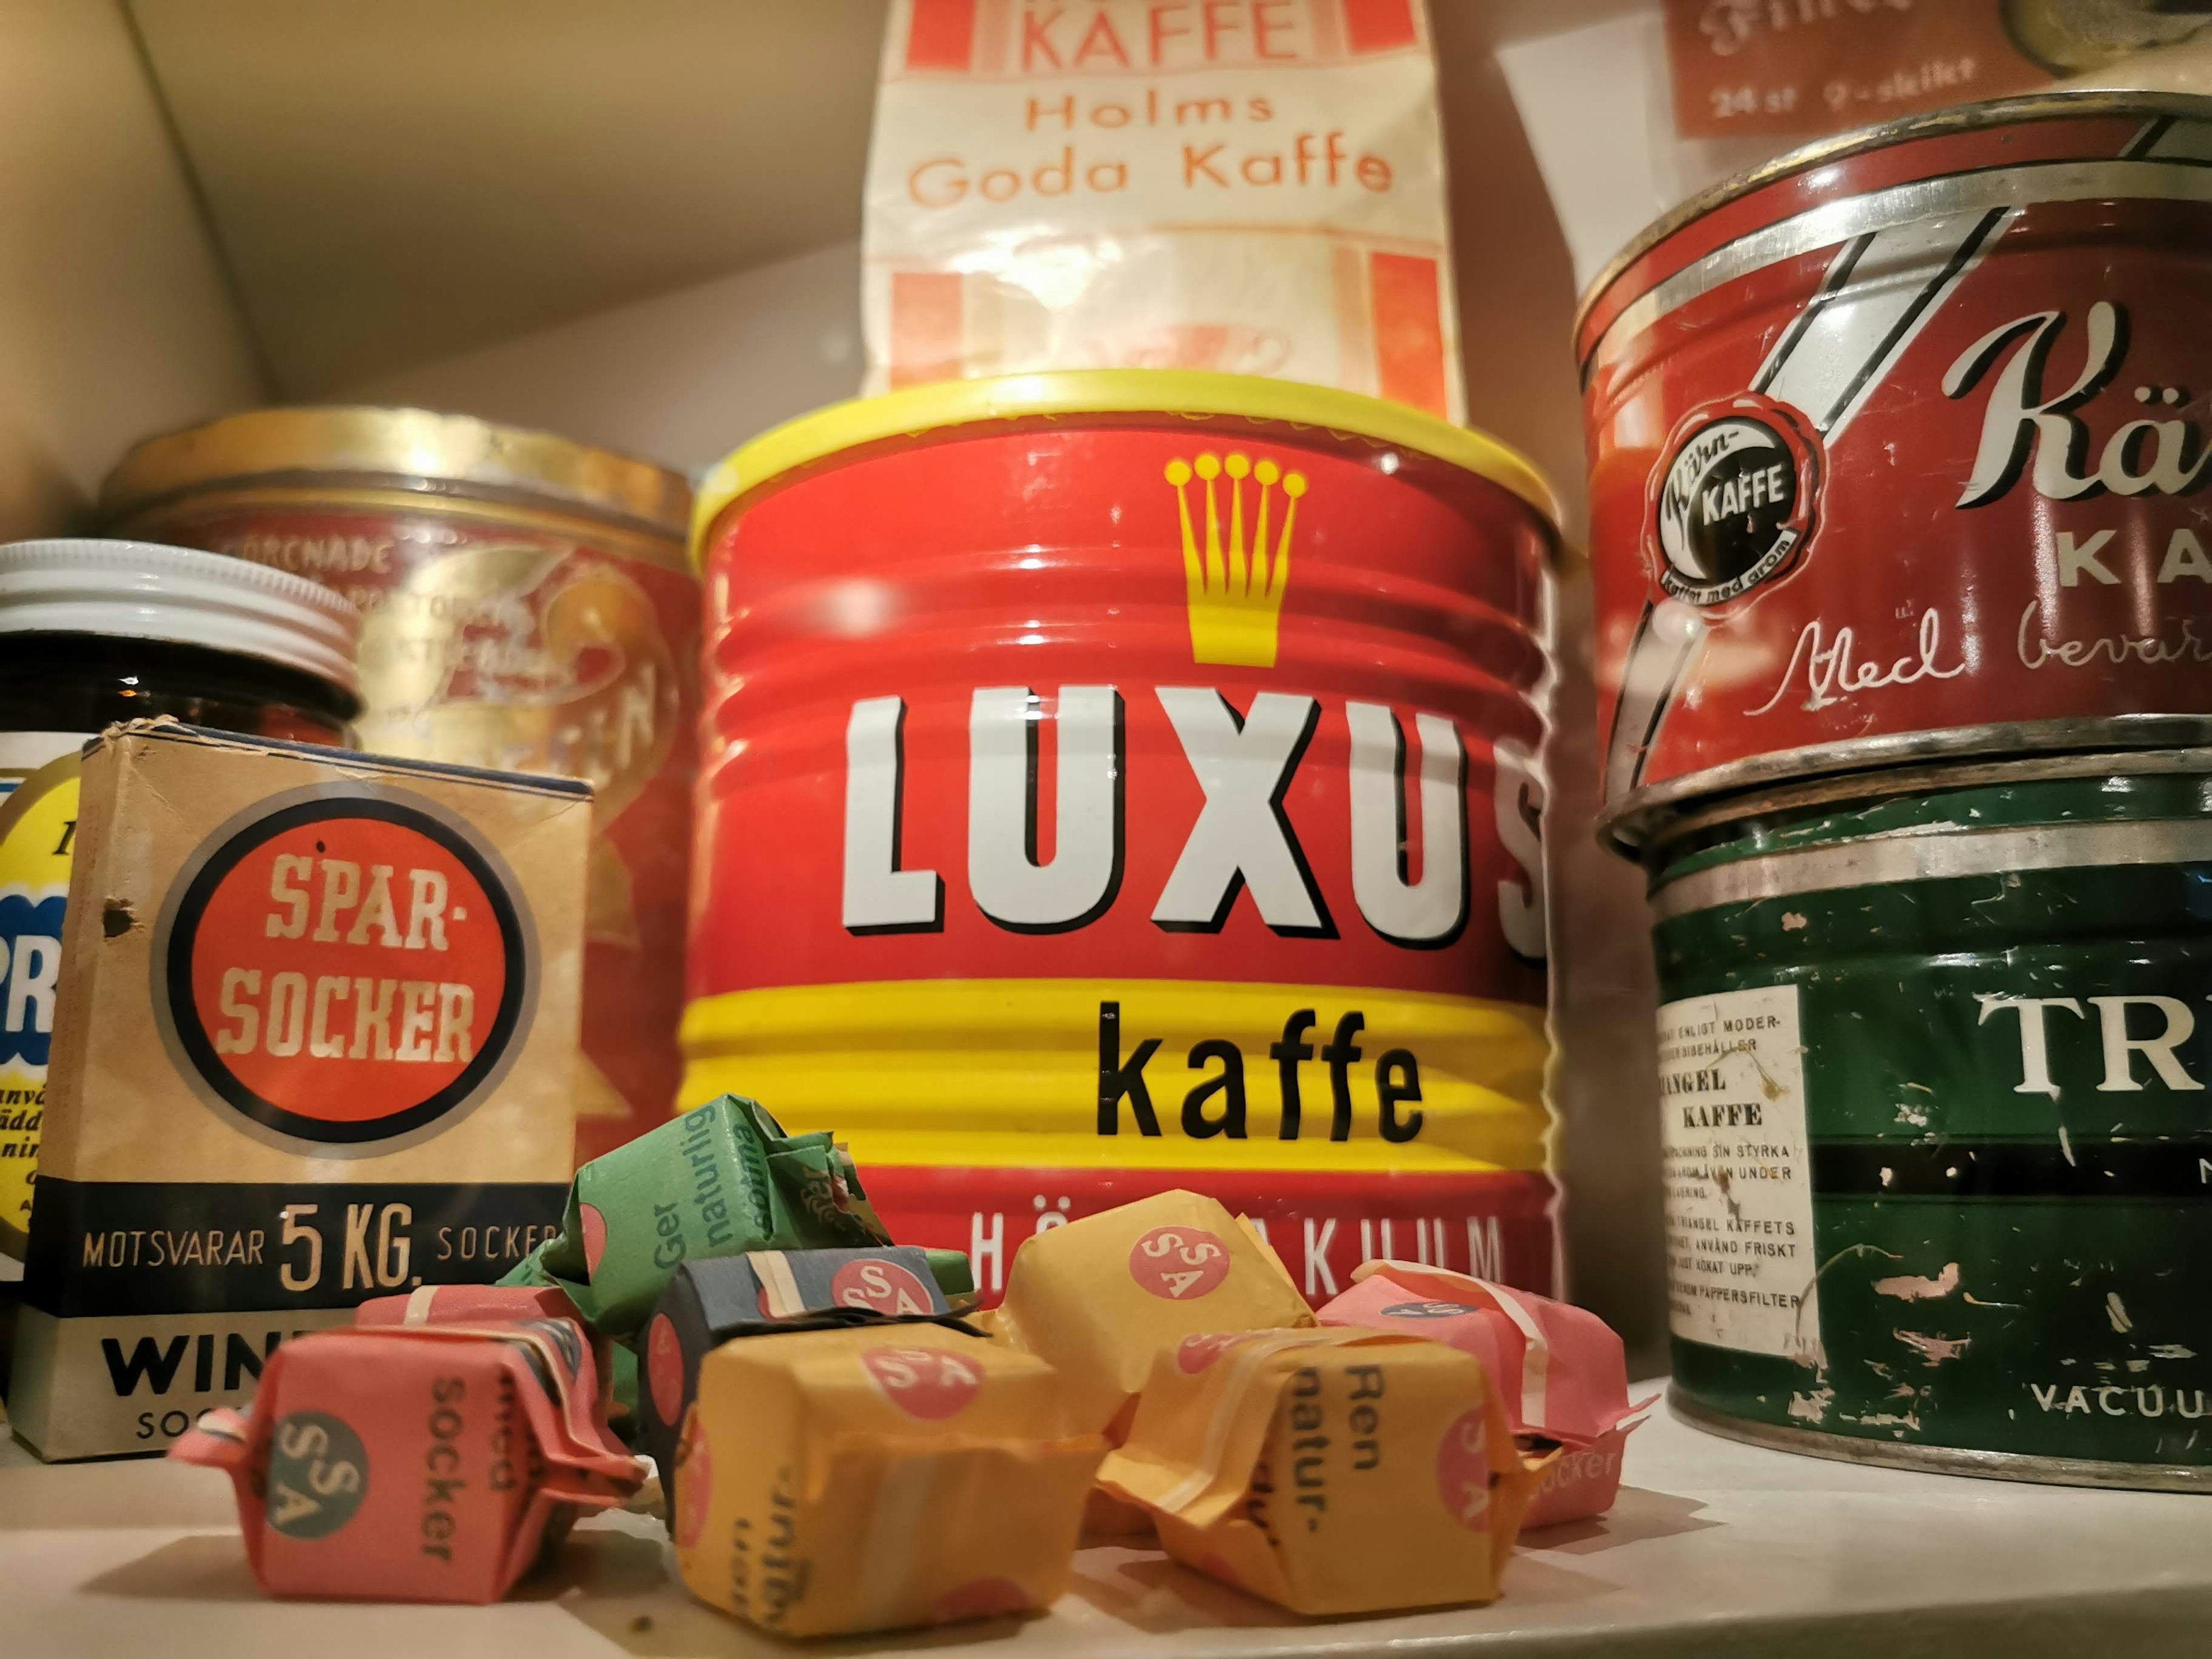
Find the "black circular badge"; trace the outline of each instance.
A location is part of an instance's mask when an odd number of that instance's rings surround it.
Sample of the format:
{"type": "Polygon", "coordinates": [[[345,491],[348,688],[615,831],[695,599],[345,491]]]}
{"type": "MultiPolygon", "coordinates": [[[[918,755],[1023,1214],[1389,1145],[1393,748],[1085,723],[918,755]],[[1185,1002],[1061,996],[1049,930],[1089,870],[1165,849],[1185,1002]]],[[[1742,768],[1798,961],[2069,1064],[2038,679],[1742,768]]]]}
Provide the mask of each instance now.
{"type": "Polygon", "coordinates": [[[1658,580],[1668,593],[1681,601],[1708,607],[1728,604],[1793,568],[1814,532],[1821,476],[1820,441],[1797,410],[1759,394],[1747,393],[1700,407],[1678,424],[1655,471],[1649,536],[1658,580]]]}

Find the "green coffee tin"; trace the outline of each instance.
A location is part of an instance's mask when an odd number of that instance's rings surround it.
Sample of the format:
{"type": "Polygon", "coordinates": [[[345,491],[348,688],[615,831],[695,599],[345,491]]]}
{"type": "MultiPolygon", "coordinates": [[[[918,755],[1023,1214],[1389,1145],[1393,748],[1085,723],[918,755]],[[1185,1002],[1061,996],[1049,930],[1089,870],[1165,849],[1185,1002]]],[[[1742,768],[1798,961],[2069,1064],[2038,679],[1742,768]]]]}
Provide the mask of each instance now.
{"type": "Polygon", "coordinates": [[[1711,805],[1651,851],[1675,1408],[1724,1434],[1825,1455],[1952,1472],[2080,1484],[2212,1490],[2212,750],[2195,749],[1873,774],[1711,805]]]}

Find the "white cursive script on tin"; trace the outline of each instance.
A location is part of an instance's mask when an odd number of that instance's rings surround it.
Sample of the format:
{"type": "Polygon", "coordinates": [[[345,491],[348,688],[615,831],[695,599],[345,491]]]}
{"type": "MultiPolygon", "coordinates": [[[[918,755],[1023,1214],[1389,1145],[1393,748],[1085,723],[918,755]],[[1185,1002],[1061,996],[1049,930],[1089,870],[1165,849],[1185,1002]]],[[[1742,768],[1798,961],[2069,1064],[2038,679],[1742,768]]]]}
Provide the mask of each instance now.
{"type": "Polygon", "coordinates": [[[1930,608],[1919,620],[1916,653],[1899,657],[1887,665],[1855,659],[1856,639],[1849,624],[1837,629],[1832,642],[1826,642],[1822,622],[1816,618],[1803,627],[1779,684],[1764,704],[1746,713],[1753,717],[1771,712],[1799,680],[1801,665],[1806,695],[1801,707],[1814,713],[1868,691],[1910,685],[1927,679],[1947,680],[1967,672],[1970,665],[1963,659],[1950,668],[1939,665],[1942,629],[1940,612],[1930,608]]]}
{"type": "MultiPolygon", "coordinates": [[[[2046,370],[2068,319],[2061,310],[2031,313],[1990,331],[1960,355],[1943,375],[1942,390],[1949,398],[1965,398],[2001,362],[1991,377],[1973,471],[1955,505],[1973,508],[2002,497],[2026,473],[2036,492],[2048,500],[2071,501],[2106,492],[2118,496],[2186,494],[2204,480],[2212,450],[2192,422],[2177,418],[2130,420],[2112,429],[2099,451],[2087,423],[2075,411],[2113,384],[2126,357],[2130,331],[2125,307],[2100,299],[2087,310],[2083,366],[2069,385],[2055,393],[2046,386],[2046,370]],[[2080,470],[2094,452],[2099,456],[2094,468],[2080,470]]],[[[2137,403],[2172,409],[2186,398],[2179,386],[2144,384],[2134,390],[2137,403]]]]}
{"type": "Polygon", "coordinates": [[[2105,662],[2117,666],[2134,663],[2155,665],[2180,661],[2212,664],[2212,641],[2199,635],[2191,617],[2181,617],[2178,631],[2138,635],[2116,635],[2087,639],[2065,639],[2054,645],[2030,635],[2042,611],[2042,600],[2031,600],[2021,613],[2016,635],[2016,649],[2020,661],[2031,671],[2053,665],[2078,669],[2105,662]]]}

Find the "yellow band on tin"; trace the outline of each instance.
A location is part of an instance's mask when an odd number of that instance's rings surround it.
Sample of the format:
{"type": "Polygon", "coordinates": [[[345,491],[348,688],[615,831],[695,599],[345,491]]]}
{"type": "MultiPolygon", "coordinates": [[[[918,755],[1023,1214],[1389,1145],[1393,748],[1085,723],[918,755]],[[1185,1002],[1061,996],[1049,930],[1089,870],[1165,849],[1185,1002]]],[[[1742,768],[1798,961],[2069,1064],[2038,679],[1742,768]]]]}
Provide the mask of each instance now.
{"type": "Polygon", "coordinates": [[[709,471],[696,490],[690,541],[694,564],[702,562],[704,542],[716,518],[735,500],[786,473],[861,446],[953,428],[1024,418],[1161,413],[1194,419],[1234,417],[1317,429],[1411,450],[1487,478],[1528,502],[1553,527],[1561,522],[1559,499],[1549,483],[1527,458],[1493,438],[1397,403],[1328,387],[1259,377],[1184,370],[1107,369],[1054,372],[936,383],[831,405],[778,426],[741,447],[709,471]]]}
{"type": "Polygon", "coordinates": [[[1208,981],[995,979],[891,981],[769,988],[699,999],[684,1017],[686,1103],[731,1091],[764,1100],[794,1132],[835,1128],[865,1171],[871,1164],[1429,1173],[1544,1170],[1549,1119],[1540,1094],[1547,1050],[1542,1009],[1516,1003],[1402,991],[1208,981]],[[1284,1139],[1283,1066],[1295,1066],[1300,1098],[1295,1139],[1284,1139]],[[1338,1074],[1348,1104],[1348,1139],[1336,1140],[1338,1074]],[[1132,1082],[1140,1074],[1157,1134],[1148,1133],[1132,1082]],[[1100,1133],[1102,1092],[1110,1097],[1115,1133],[1100,1133]],[[1276,1047],[1310,1048],[1308,1058],[1278,1060],[1276,1047]],[[1146,1043],[1155,1043],[1138,1075],[1130,1070],[1146,1043]]]}

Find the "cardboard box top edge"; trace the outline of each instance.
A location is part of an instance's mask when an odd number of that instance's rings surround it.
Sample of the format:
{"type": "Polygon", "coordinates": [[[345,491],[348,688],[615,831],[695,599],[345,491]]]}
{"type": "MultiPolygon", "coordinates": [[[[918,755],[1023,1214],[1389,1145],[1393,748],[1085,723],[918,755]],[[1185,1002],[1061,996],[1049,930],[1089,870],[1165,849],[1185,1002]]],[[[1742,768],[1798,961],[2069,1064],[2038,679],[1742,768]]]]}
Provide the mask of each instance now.
{"type": "Polygon", "coordinates": [[[584,799],[594,796],[590,781],[556,775],[502,770],[402,757],[380,755],[337,747],[200,727],[165,716],[115,723],[86,743],[81,753],[88,759],[108,741],[127,738],[214,745],[229,749],[267,751],[357,770],[421,776],[426,774],[458,781],[584,799]]]}

